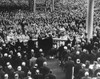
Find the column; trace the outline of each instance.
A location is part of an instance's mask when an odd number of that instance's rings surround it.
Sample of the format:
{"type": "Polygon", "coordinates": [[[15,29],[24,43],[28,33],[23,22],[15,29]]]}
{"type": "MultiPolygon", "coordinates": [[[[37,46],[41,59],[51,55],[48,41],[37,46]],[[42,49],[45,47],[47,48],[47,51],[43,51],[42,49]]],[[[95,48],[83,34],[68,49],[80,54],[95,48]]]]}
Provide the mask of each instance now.
{"type": "Polygon", "coordinates": [[[54,11],[54,0],[52,0],[52,11],[54,11]]]}
{"type": "Polygon", "coordinates": [[[35,12],[36,10],[36,0],[29,0],[29,5],[30,11],[31,11],[35,12]]]}
{"type": "Polygon", "coordinates": [[[36,0],[34,0],[34,14],[36,11],[36,0]]]}
{"type": "Polygon", "coordinates": [[[88,0],[88,4],[87,15],[87,20],[86,27],[87,37],[89,41],[93,36],[93,22],[94,10],[94,0],[88,0]]]}

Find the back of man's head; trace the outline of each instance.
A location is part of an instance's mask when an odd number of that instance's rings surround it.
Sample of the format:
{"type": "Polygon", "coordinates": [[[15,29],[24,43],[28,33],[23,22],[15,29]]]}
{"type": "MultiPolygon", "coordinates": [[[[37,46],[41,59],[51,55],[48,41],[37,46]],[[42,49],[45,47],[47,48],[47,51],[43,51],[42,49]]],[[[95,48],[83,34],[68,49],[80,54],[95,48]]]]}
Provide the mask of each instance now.
{"type": "Polygon", "coordinates": [[[47,62],[43,62],[43,66],[47,66],[47,62]]]}

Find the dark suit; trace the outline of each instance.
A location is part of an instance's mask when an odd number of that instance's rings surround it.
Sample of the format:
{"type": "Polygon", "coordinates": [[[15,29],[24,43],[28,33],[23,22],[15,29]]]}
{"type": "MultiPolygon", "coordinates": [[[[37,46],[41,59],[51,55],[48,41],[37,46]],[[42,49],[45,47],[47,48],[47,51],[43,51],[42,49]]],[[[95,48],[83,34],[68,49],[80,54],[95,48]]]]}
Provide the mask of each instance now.
{"type": "Polygon", "coordinates": [[[50,73],[46,75],[45,78],[46,79],[56,79],[56,76],[54,74],[50,73]]]}
{"type": "Polygon", "coordinates": [[[40,73],[44,74],[43,75],[43,76],[47,75],[50,71],[50,68],[49,68],[45,66],[44,66],[40,68],[40,73]]]}
{"type": "Polygon", "coordinates": [[[0,73],[0,79],[3,79],[5,74],[5,73],[1,68],[0,73]]]}
{"type": "Polygon", "coordinates": [[[76,64],[74,68],[74,73],[75,79],[77,79],[79,71],[81,68],[81,64],[76,64]]]}
{"type": "Polygon", "coordinates": [[[29,63],[31,68],[34,67],[35,63],[36,65],[37,58],[36,57],[32,57],[29,61],[29,63]]]}
{"type": "Polygon", "coordinates": [[[5,74],[6,72],[9,76],[9,79],[13,79],[14,77],[14,69],[13,68],[11,69],[6,69],[5,74]]]}
{"type": "Polygon", "coordinates": [[[33,68],[30,69],[33,79],[34,78],[37,68],[35,67],[33,68]]]}
{"type": "Polygon", "coordinates": [[[74,66],[74,62],[72,60],[68,60],[65,64],[65,68],[66,78],[68,79],[72,79],[72,69],[74,66]]]}
{"type": "Polygon", "coordinates": [[[16,71],[16,72],[19,76],[20,79],[22,79],[26,76],[25,75],[24,71],[16,71]]]}
{"type": "Polygon", "coordinates": [[[29,50],[34,49],[35,45],[33,40],[31,38],[28,42],[28,46],[29,50]]]}
{"type": "Polygon", "coordinates": [[[25,73],[25,78],[27,76],[28,68],[27,66],[22,66],[22,71],[26,72],[25,73]]]}
{"type": "Polygon", "coordinates": [[[44,57],[40,57],[36,60],[36,64],[37,63],[39,68],[43,66],[43,64],[46,60],[46,58],[44,57]]]}

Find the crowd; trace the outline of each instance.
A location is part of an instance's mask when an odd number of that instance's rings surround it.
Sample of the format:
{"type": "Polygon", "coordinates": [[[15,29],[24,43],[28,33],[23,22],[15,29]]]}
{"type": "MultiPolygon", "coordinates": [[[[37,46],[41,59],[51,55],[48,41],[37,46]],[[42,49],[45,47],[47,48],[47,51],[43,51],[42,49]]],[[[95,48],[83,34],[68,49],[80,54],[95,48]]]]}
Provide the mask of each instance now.
{"type": "Polygon", "coordinates": [[[100,79],[100,30],[99,23],[96,16],[100,16],[95,14],[99,11],[95,12],[94,19],[94,27],[93,38],[89,40],[87,39],[86,26],[86,6],[82,7],[83,4],[78,5],[80,6],[73,5],[74,7],[71,7],[67,6],[67,10],[64,10],[61,8],[52,12],[46,11],[48,12],[42,13],[35,13],[27,11],[22,10],[6,12],[4,11],[0,12],[0,79],[56,79],[56,77],[52,72],[52,71],[47,65],[47,57],[50,57],[50,59],[56,58],[60,60],[60,65],[66,74],[66,78],[69,79],[90,79],[96,77],[96,79],[100,79]],[[67,40],[62,43],[62,41],[59,46],[56,42],[53,42],[53,38],[57,38],[67,40]],[[75,8],[75,6],[79,9],[71,10],[71,8],[75,8]],[[33,39],[38,39],[36,43],[36,40],[33,39]]]}

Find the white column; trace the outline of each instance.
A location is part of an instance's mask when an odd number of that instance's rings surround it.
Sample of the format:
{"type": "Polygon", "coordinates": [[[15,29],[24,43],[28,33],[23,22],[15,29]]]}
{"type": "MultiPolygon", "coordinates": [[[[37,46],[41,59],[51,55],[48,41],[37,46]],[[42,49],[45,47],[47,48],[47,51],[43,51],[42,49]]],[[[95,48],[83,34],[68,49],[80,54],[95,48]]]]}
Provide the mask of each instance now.
{"type": "Polygon", "coordinates": [[[89,41],[93,36],[93,22],[94,10],[94,0],[88,0],[88,4],[87,15],[87,23],[86,27],[87,37],[89,41]]]}
{"type": "Polygon", "coordinates": [[[54,11],[54,0],[52,0],[52,11],[54,11]]]}
{"type": "Polygon", "coordinates": [[[34,0],[34,12],[36,12],[36,0],[34,0]]]}

